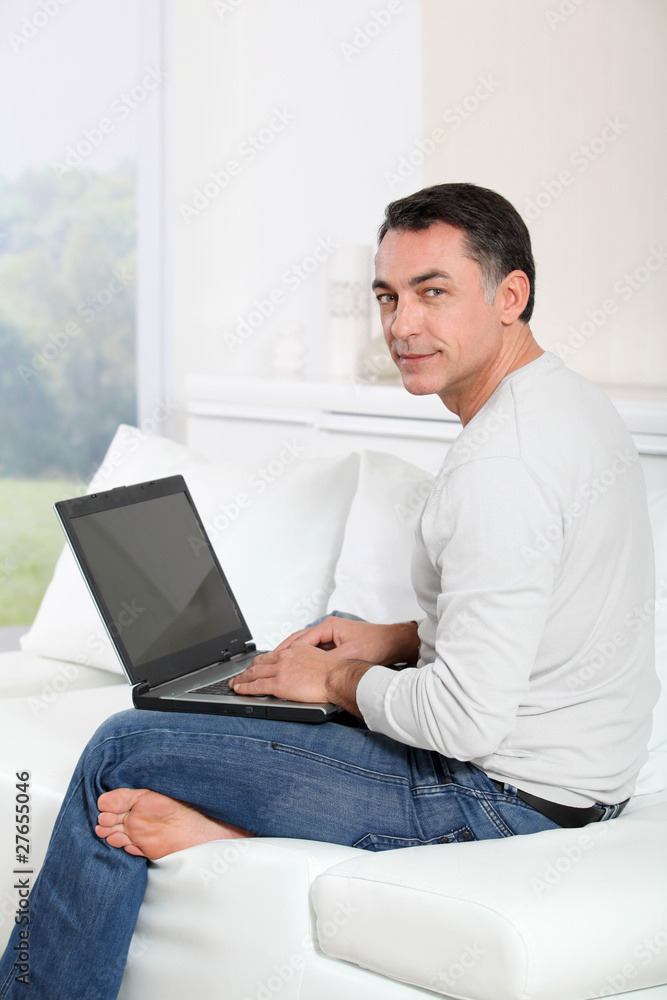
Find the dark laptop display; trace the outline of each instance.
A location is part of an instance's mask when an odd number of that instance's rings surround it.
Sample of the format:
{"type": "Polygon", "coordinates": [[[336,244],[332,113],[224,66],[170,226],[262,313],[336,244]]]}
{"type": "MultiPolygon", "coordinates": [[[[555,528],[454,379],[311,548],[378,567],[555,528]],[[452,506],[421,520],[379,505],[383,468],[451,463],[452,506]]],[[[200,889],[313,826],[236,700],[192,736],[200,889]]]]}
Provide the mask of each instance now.
{"type": "Polygon", "coordinates": [[[208,539],[182,475],[167,478],[56,503],[55,508],[96,605],[133,688],[133,701],[138,708],[248,715],[304,721],[323,721],[337,711],[336,706],[295,703],[269,697],[238,697],[223,684],[224,694],[201,692],[201,687],[228,678],[244,669],[257,653],[251,634],[208,539]]]}

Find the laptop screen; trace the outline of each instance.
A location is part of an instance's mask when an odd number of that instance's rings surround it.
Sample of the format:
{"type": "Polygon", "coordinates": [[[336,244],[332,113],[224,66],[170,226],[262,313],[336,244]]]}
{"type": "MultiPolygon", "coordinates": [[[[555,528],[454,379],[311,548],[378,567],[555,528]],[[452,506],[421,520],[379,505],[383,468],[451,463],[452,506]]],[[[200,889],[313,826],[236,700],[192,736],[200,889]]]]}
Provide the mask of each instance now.
{"type": "Polygon", "coordinates": [[[73,517],[69,522],[111,619],[110,630],[122,643],[135,667],[175,654],[194,646],[238,630],[244,625],[223,580],[185,493],[178,492],[73,517]]]}

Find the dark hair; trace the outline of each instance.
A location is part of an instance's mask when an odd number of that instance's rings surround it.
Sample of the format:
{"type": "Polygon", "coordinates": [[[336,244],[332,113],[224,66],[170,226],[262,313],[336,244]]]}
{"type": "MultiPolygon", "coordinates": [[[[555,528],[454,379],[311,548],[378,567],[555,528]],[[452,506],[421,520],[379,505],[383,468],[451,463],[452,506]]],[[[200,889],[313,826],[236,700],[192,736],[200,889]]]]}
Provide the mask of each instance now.
{"type": "Polygon", "coordinates": [[[466,255],[477,263],[481,270],[483,286],[487,302],[491,302],[502,279],[513,270],[521,270],[527,275],[530,285],[528,303],[519,318],[526,323],[530,320],[534,305],[535,268],[528,229],[515,208],[502,196],[492,190],[467,183],[449,183],[429,187],[389,204],[385,211],[385,218],[378,232],[378,245],[389,230],[420,231],[440,222],[459,228],[465,235],[466,255]]]}

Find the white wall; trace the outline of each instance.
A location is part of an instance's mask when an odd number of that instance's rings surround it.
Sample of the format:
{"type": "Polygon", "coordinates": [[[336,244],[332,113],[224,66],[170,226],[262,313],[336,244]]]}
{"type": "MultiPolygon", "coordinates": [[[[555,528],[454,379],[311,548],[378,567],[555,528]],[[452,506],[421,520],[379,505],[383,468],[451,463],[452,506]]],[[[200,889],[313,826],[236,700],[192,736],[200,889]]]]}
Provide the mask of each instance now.
{"type": "Polygon", "coordinates": [[[170,128],[171,132],[169,215],[173,244],[173,360],[177,400],[182,400],[183,379],[189,374],[270,374],[277,327],[291,321],[305,322],[309,346],[308,373],[314,376],[324,373],[327,294],[325,262],[295,290],[284,275],[311,253],[318,240],[372,244],[388,195],[384,174],[421,130],[420,9],[416,0],[229,0],[173,0],[170,128]],[[265,302],[273,291],[285,295],[279,306],[240,346],[224,342],[259,299],[265,302]],[[210,200],[193,201],[194,193],[234,159],[239,170],[219,193],[209,186],[210,200]],[[274,136],[251,160],[247,142],[265,128],[264,139],[274,136]],[[194,205],[204,206],[197,214],[187,210],[194,205]]]}
{"type": "Polygon", "coordinates": [[[173,0],[168,219],[173,236],[173,362],[176,400],[182,403],[186,375],[270,375],[277,328],[293,320],[306,324],[309,377],[323,376],[326,356],[327,266],[324,262],[296,291],[284,278],[320,241],[372,244],[385,203],[429,183],[463,179],[493,187],[505,194],[528,219],[538,268],[534,331],[542,346],[566,354],[567,364],[603,384],[631,385],[631,395],[667,387],[667,337],[662,332],[667,306],[667,263],[651,252],[667,243],[667,202],[662,192],[667,169],[667,144],[661,107],[667,88],[667,4],[662,0],[305,0],[173,0]],[[245,340],[233,343],[241,321],[273,292],[282,302],[245,340]],[[193,203],[194,194],[232,159],[239,169],[222,192],[193,203]],[[275,111],[293,116],[252,159],[244,151],[251,136],[280,123],[275,111]],[[432,141],[438,127],[446,138],[432,141]]]}
{"type": "MultiPolygon", "coordinates": [[[[665,196],[667,157],[664,104],[667,93],[667,3],[657,0],[423,0],[425,112],[423,138],[439,127],[445,134],[423,163],[424,184],[467,180],[499,190],[510,199],[529,222],[537,265],[537,305],[532,326],[539,343],[564,355],[568,365],[600,383],[667,388],[667,200],[665,196]]],[[[415,189],[408,181],[399,193],[415,189]]]]}

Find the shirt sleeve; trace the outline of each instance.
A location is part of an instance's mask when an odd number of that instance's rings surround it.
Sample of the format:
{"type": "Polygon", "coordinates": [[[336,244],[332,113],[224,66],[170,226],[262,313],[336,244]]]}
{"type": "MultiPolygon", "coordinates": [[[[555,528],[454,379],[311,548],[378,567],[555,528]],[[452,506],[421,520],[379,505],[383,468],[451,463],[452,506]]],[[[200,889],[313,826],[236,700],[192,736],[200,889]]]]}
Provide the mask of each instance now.
{"type": "Polygon", "coordinates": [[[428,499],[422,518],[421,530],[428,557],[439,580],[438,592],[432,595],[437,610],[433,659],[417,668],[398,672],[376,665],[364,674],[357,689],[357,704],[369,728],[407,744],[436,751],[458,760],[470,760],[494,753],[514,727],[519,706],[524,702],[550,607],[563,544],[563,521],[559,506],[550,490],[533,475],[520,459],[495,457],[474,460],[455,469],[428,499]]]}

